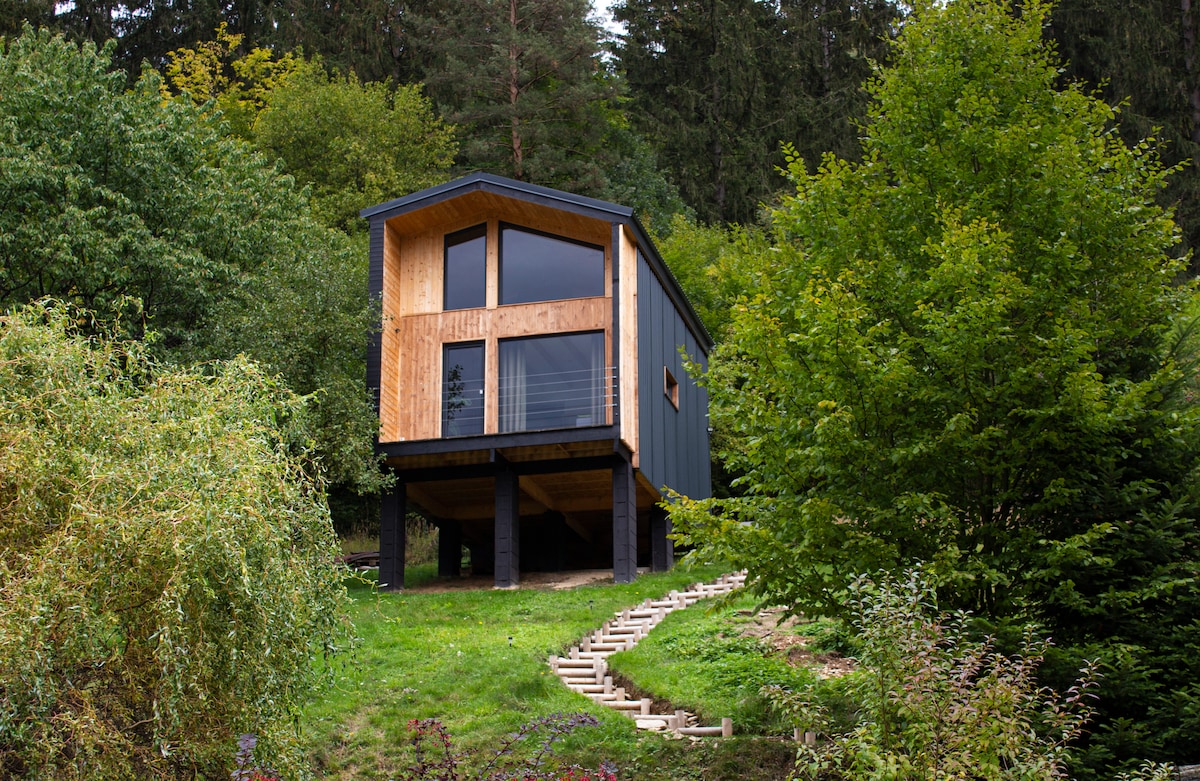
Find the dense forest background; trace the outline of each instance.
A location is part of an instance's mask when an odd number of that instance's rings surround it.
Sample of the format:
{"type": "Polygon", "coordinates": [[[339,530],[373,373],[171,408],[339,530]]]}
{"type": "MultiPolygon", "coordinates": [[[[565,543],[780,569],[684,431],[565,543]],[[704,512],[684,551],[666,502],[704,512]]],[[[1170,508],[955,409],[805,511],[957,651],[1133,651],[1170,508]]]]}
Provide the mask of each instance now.
{"type": "MultiPolygon", "coordinates": [[[[287,220],[311,219],[333,232],[307,242],[305,263],[282,262],[292,248],[237,259],[227,252],[218,267],[184,273],[139,272],[92,257],[86,272],[65,261],[79,248],[61,247],[61,268],[24,269],[16,256],[23,228],[6,237],[0,305],[56,294],[96,308],[127,294],[143,301],[145,324],[162,335],[162,356],[187,361],[246,352],[276,369],[301,393],[323,392],[313,434],[331,476],[339,527],[368,520],[379,482],[369,455],[370,419],[361,397],[360,344],[371,317],[362,294],[365,254],[357,210],[478,169],[634,206],[718,338],[731,303],[748,282],[720,258],[732,243],[750,241],[786,185],[784,143],[814,172],[825,154],[856,160],[867,103],[864,83],[886,59],[909,6],[889,0],[618,0],[610,10],[624,32],[606,30],[587,0],[360,0],[344,3],[285,0],[191,1],[5,0],[0,5],[0,34],[12,38],[27,24],[104,48],[130,85],[157,74],[162,93],[189,95],[206,118],[221,112],[196,150],[239,142],[244,154],[276,162],[292,181],[286,197],[304,201],[287,220]]],[[[1181,165],[1160,197],[1182,228],[1181,256],[1200,241],[1200,172],[1192,163],[1200,141],[1200,79],[1196,71],[1196,13],[1190,5],[1062,0],[1045,31],[1063,57],[1062,83],[1080,82],[1120,109],[1115,128],[1128,143],[1154,136],[1167,166],[1181,165]]],[[[247,222],[253,212],[224,197],[225,219],[247,222]]],[[[96,126],[96,144],[118,143],[118,135],[96,126]]],[[[60,103],[58,110],[91,117],[94,110],[60,103]]],[[[214,262],[215,253],[197,247],[202,264],[214,262]]],[[[166,224],[145,229],[160,236],[166,224]]]]}
{"type": "MultiPolygon", "coordinates": [[[[153,362],[191,367],[245,353],[309,402],[289,413],[292,445],[316,453],[339,531],[370,527],[383,481],[371,448],[377,423],[365,389],[364,345],[379,316],[366,296],[367,240],[358,210],[479,169],[634,207],[718,343],[730,375],[725,421],[715,414],[714,450],[759,455],[745,447],[743,400],[774,413],[815,377],[801,353],[789,375],[786,352],[834,343],[789,338],[815,323],[841,335],[846,318],[804,285],[875,279],[861,292],[879,318],[863,317],[862,356],[912,355],[912,375],[947,382],[936,394],[914,384],[912,402],[841,454],[876,456],[925,410],[935,431],[963,389],[963,419],[976,424],[1005,355],[1015,377],[1031,366],[1006,329],[1029,327],[1025,345],[1057,345],[1045,360],[1076,359],[1060,388],[1041,374],[1013,393],[1021,416],[1054,447],[1030,446],[1029,482],[1005,489],[1019,520],[1059,524],[1020,535],[996,522],[990,458],[1031,439],[998,436],[935,462],[979,465],[982,476],[950,474],[908,506],[887,495],[863,513],[884,513],[889,558],[912,558],[914,542],[890,533],[938,510],[957,534],[946,485],[959,485],[979,510],[970,537],[932,551],[958,580],[938,584],[1012,633],[1030,615],[1057,627],[1071,646],[1063,670],[1089,652],[1110,653],[1105,737],[1092,748],[1093,769],[1152,754],[1170,757],[1194,751],[1195,703],[1197,510],[1194,364],[1163,352],[1163,344],[1190,345],[1190,333],[1176,336],[1199,235],[1200,89],[1193,4],[1061,0],[1018,57],[995,56],[970,77],[991,90],[969,107],[947,89],[940,122],[880,79],[912,8],[889,0],[618,0],[611,10],[623,33],[603,29],[587,0],[363,0],[338,4],[303,0],[0,1],[0,309],[51,296],[75,303],[144,345],[153,362]],[[1057,286],[1016,263],[953,332],[966,275],[932,279],[946,289],[918,290],[909,274],[948,236],[982,258],[1019,239],[1026,258],[1046,257],[1049,271],[1078,274],[1057,286]],[[1026,56],[1052,70],[1051,86],[1031,78],[1028,95],[1070,95],[1067,105],[1009,95],[993,73],[1026,56]],[[874,326],[908,310],[925,317],[939,298],[947,309],[922,329],[882,337],[874,326]],[[1063,463],[1039,460],[1045,454],[1103,453],[1065,475],[1088,483],[1059,491],[1063,463]],[[976,123],[1028,144],[1017,150],[972,136],[976,123]],[[929,369],[937,355],[980,361],[938,378],[929,369]],[[974,224],[948,206],[957,199],[989,207],[974,224]],[[1003,173],[1044,200],[1014,198],[993,171],[1003,173]],[[756,326],[804,319],[782,340],[756,326]],[[879,248],[911,265],[870,268],[879,248]],[[801,303],[775,313],[764,287],[801,303]],[[994,215],[1021,217],[983,242],[994,215]],[[996,595],[1037,575],[1011,605],[996,595]],[[768,317],[734,321],[748,299],[768,317]],[[806,211],[814,194],[845,213],[806,211]],[[1043,129],[1061,156],[1043,160],[1043,129]],[[1059,165],[1076,146],[1094,157],[1059,165]],[[929,230],[919,247],[890,246],[929,230]],[[983,385],[951,386],[959,377],[987,379],[983,385]],[[881,216],[875,198],[900,204],[881,216]],[[1114,603],[1132,618],[1115,626],[1114,603]]],[[[785,434],[776,464],[797,452],[798,415],[767,428],[785,434]]],[[[793,474],[753,478],[780,497],[796,488],[793,474]]],[[[848,495],[859,496],[862,471],[847,455],[848,495]]],[[[829,386],[812,386],[809,411],[830,403],[829,386]]],[[[900,398],[890,374],[881,378],[880,404],[900,398]]],[[[725,459],[744,479],[762,466],[725,459]]],[[[968,71],[976,51],[970,41],[957,55],[968,71]]],[[[934,451],[920,442],[891,463],[934,451]]],[[[942,49],[927,64],[900,73],[933,73],[942,49]]],[[[853,374],[844,393],[861,393],[863,374],[853,374]]],[[[1018,418],[998,406],[997,428],[1018,418]]],[[[1012,3],[1018,18],[1039,2],[1012,3]]]]}

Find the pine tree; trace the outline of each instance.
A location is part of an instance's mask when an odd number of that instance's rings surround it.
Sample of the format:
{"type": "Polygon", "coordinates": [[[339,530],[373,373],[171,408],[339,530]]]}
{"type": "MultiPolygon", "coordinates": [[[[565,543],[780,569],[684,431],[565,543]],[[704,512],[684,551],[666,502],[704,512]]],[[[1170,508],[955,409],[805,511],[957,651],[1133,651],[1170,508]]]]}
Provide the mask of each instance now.
{"type": "Polygon", "coordinates": [[[789,142],[814,166],[825,151],[852,152],[857,134],[852,119],[865,111],[866,99],[859,85],[870,74],[870,59],[880,57],[897,12],[893,3],[880,0],[861,2],[821,2],[786,0],[778,5],[755,0],[626,0],[613,10],[628,31],[615,50],[633,99],[630,122],[659,148],[663,164],[675,177],[685,199],[703,221],[715,222],[752,222],[761,204],[783,186],[781,143],[789,142]]]}
{"type": "Polygon", "coordinates": [[[453,3],[407,3],[404,9],[406,57],[410,65],[405,77],[422,81],[446,120],[463,128],[462,166],[487,170],[519,179],[589,194],[603,191],[606,156],[603,143],[614,107],[614,88],[598,63],[599,29],[589,18],[589,0],[463,0],[453,3]]]}
{"type": "Polygon", "coordinates": [[[1185,164],[1162,195],[1161,202],[1176,207],[1176,216],[1184,235],[1185,249],[1200,247],[1200,169],[1195,165],[1200,148],[1200,62],[1196,36],[1200,33],[1200,13],[1192,0],[1175,3],[1104,0],[1061,0],[1053,11],[1050,30],[1064,63],[1064,78],[1098,89],[1108,103],[1123,105],[1117,123],[1127,144],[1154,135],[1162,142],[1164,161],[1169,165],[1185,164]]]}

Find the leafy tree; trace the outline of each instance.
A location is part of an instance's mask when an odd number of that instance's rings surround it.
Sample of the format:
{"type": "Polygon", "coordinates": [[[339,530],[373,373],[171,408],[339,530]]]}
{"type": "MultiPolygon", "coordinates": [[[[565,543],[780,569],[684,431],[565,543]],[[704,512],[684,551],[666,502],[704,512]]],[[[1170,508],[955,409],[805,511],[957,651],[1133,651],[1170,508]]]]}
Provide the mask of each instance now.
{"type": "Polygon", "coordinates": [[[1195,479],[1200,450],[1197,410],[1187,401],[1190,344],[1170,329],[1190,291],[1174,284],[1182,263],[1171,255],[1178,238],[1169,213],[1154,204],[1167,176],[1150,144],[1127,147],[1111,129],[1115,111],[1077,86],[1057,88],[1058,64],[1041,31],[1049,9],[1040,2],[1023,3],[1019,17],[998,1],[922,5],[899,39],[893,63],[869,86],[873,99],[861,163],[828,157],[814,176],[794,155],[789,169],[797,190],[772,213],[775,247],[747,257],[758,286],[738,304],[727,342],[716,349],[708,378],[714,421],[737,435],[720,455],[748,495],[727,501],[681,504],[672,517],[686,539],[749,567],[758,591],[807,611],[837,612],[851,574],[928,562],[949,606],[969,608],[995,620],[1032,618],[1045,623],[1067,654],[1100,653],[1107,664],[1105,691],[1137,686],[1138,698],[1110,697],[1092,757],[1099,765],[1140,753],[1181,760],[1195,757],[1195,716],[1173,694],[1196,681],[1200,494],[1195,479]],[[1154,739],[1118,746],[1121,718],[1129,718],[1154,739]]]}
{"type": "Polygon", "coordinates": [[[163,371],[146,358],[141,345],[80,332],[87,315],[48,303],[0,316],[0,592],[0,772],[6,778],[108,779],[226,777],[236,734],[254,730],[270,763],[294,774],[304,762],[295,738],[294,717],[319,680],[314,663],[346,643],[345,595],[334,559],[337,548],[320,484],[309,477],[287,425],[303,402],[243,358],[200,371],[163,371]]]}
{"type": "Polygon", "coordinates": [[[123,74],[111,69],[111,46],[99,52],[89,45],[77,47],[45,31],[27,31],[0,50],[0,111],[5,129],[0,144],[0,256],[0,305],[7,306],[47,296],[66,297],[91,310],[107,310],[121,297],[139,297],[168,349],[185,349],[204,338],[215,299],[233,289],[267,257],[328,250],[338,239],[305,219],[303,195],[272,164],[220,130],[188,104],[162,101],[157,77],[150,71],[131,91],[126,89],[123,74]]]}
{"type": "Polygon", "coordinates": [[[730,228],[702,225],[681,214],[675,216],[669,225],[669,233],[655,241],[658,249],[706,327],[719,341],[731,323],[735,304],[755,287],[754,269],[744,262],[745,256],[767,251],[770,243],[769,238],[764,232],[751,226],[735,226],[730,228]]]}
{"type": "Polygon", "coordinates": [[[242,37],[230,35],[222,24],[214,40],[171,53],[167,76],[175,90],[202,106],[209,102],[230,121],[233,131],[252,142],[262,152],[283,161],[286,171],[311,190],[313,210],[325,224],[351,234],[360,228],[359,209],[442,182],[457,150],[453,129],[436,117],[431,104],[417,85],[394,87],[385,83],[362,83],[354,76],[330,76],[320,60],[306,60],[290,53],[279,56],[258,47],[242,57],[235,57],[242,37]]]}
{"type": "Polygon", "coordinates": [[[310,186],[315,214],[327,225],[351,232],[363,227],[358,216],[360,209],[443,182],[457,148],[453,130],[435,117],[431,105],[417,85],[392,88],[383,83],[363,84],[354,77],[328,77],[323,71],[309,68],[297,73],[267,94],[264,108],[251,129],[256,147],[283,160],[286,171],[310,186]]]}
{"type": "MultiPolygon", "coordinates": [[[[366,294],[365,250],[341,233],[324,228],[311,216],[309,201],[294,181],[243,141],[225,135],[219,122],[185,101],[163,100],[159,79],[151,71],[130,91],[109,58],[111,48],[78,47],[48,33],[28,30],[0,53],[0,126],[0,204],[0,306],[8,307],[52,294],[97,311],[109,311],[128,296],[141,299],[143,319],[159,334],[155,354],[180,363],[249,354],[283,376],[295,391],[306,394],[326,389],[305,414],[321,462],[339,484],[370,491],[378,484],[362,348],[373,318],[366,294]]],[[[145,322],[126,323],[132,335],[140,335],[145,322]]]]}
{"type": "Polygon", "coordinates": [[[757,219],[760,206],[786,184],[776,171],[784,163],[778,145],[790,141],[813,164],[826,151],[850,153],[857,135],[852,121],[864,111],[865,96],[858,87],[870,73],[869,58],[879,57],[897,12],[894,2],[762,2],[758,0],[622,0],[613,12],[628,30],[615,50],[631,96],[630,121],[659,151],[663,166],[671,172],[686,201],[704,222],[751,223],[757,219]]]}

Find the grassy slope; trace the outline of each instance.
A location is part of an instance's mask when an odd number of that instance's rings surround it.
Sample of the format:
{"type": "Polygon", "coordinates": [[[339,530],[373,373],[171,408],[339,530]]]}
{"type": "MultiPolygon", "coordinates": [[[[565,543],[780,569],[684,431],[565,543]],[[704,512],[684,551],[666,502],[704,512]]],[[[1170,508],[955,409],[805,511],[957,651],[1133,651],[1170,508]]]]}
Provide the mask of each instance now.
{"type": "Polygon", "coordinates": [[[616,654],[608,661],[616,674],[636,682],[638,688],[656,698],[662,698],[699,715],[706,724],[719,724],[721,717],[732,717],[735,729],[749,734],[791,735],[791,725],[772,711],[760,693],[762,687],[771,683],[797,689],[815,680],[812,671],[791,666],[760,641],[742,634],[741,626],[750,622],[757,601],[753,596],[735,594],[732,598],[723,602],[719,611],[692,609],[673,613],[633,650],[616,654]]]}
{"type": "MultiPolygon", "coordinates": [[[[393,777],[412,760],[407,723],[410,719],[436,717],[446,724],[460,748],[486,751],[526,721],[555,712],[589,711],[602,721],[599,727],[580,730],[565,742],[560,755],[591,767],[605,760],[616,762],[623,780],[781,778],[792,750],[783,744],[747,738],[696,743],[637,733],[631,721],[567,690],[548,670],[547,656],[561,652],[616,611],[696,581],[714,578],[719,571],[706,569],[641,576],[634,584],[594,586],[564,591],[537,590],[378,594],[369,583],[351,582],[356,624],[362,640],[353,658],[339,664],[336,687],[318,696],[304,713],[303,726],[311,742],[315,768],[321,778],[381,781],[393,777]]],[[[411,577],[429,577],[428,568],[410,567],[411,577]]]]}

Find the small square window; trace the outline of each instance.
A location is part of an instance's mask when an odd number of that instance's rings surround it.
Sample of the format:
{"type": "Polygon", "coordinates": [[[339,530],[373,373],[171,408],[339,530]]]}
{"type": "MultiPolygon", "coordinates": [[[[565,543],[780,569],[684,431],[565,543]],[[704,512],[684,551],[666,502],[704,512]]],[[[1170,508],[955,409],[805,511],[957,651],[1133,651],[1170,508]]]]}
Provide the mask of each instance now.
{"type": "Polygon", "coordinates": [[[677,411],[679,408],[679,388],[678,383],[673,375],[668,368],[664,366],[664,394],[677,411]]]}

